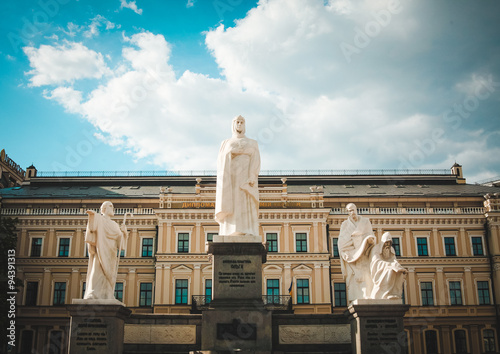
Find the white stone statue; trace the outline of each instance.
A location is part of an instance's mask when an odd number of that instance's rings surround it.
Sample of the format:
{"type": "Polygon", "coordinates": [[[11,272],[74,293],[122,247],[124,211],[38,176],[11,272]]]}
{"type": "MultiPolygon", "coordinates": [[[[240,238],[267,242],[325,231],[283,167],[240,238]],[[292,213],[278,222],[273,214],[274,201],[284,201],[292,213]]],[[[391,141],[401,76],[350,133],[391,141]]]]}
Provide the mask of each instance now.
{"type": "Polygon", "coordinates": [[[370,298],[375,299],[400,299],[402,295],[402,289],[405,276],[407,272],[399,263],[396,258],[395,252],[392,246],[392,238],[391,233],[387,232],[382,235],[381,242],[375,245],[371,251],[371,261],[370,268],[373,285],[370,298]]]}
{"type": "Polygon", "coordinates": [[[259,235],[258,211],[259,207],[258,177],[260,169],[260,157],[258,145],[256,140],[250,139],[245,136],[245,118],[238,116],[232,120],[232,137],[223,141],[218,155],[217,166],[217,175],[215,219],[220,225],[219,235],[230,236],[259,235]]]}
{"type": "Polygon", "coordinates": [[[376,241],[371,224],[369,219],[358,215],[356,205],[351,203],[346,206],[349,215],[348,219],[342,223],[338,242],[338,247],[340,256],[342,273],[346,280],[347,294],[348,302],[358,299],[366,299],[370,298],[373,283],[372,282],[370,272],[370,252],[376,241]]]}
{"type": "Polygon", "coordinates": [[[126,249],[128,234],[125,223],[120,226],[110,218],[114,216],[114,209],[113,204],[109,201],[105,201],[100,207],[101,215],[89,210],[87,212],[89,216],[85,237],[85,241],[88,245],[89,260],[86,283],[86,287],[84,299],[106,300],[111,299],[115,299],[114,292],[118,269],[119,255],[119,251],[126,249]]]}

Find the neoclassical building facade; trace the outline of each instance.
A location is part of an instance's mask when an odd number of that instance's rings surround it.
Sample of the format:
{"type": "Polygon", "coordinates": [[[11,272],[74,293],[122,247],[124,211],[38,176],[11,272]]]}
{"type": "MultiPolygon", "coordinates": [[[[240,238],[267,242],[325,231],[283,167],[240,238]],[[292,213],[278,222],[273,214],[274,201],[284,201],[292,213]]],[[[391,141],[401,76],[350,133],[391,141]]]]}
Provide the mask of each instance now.
{"type": "MultiPolygon", "coordinates": [[[[403,301],[411,306],[404,320],[410,353],[490,353],[499,351],[500,267],[500,203],[498,187],[466,184],[460,165],[454,165],[451,172],[391,171],[335,174],[331,172],[264,174],[259,178],[260,204],[260,234],[268,249],[267,261],[262,268],[263,296],[291,296],[291,307],[294,314],[325,314],[342,315],[347,307],[345,281],[341,273],[337,244],[341,224],[347,217],[346,204],[355,203],[360,214],[370,219],[378,240],[386,230],[391,232],[399,261],[408,271],[402,296],[403,301]]],[[[133,313],[157,315],[198,313],[198,301],[209,302],[212,291],[212,267],[207,245],[218,232],[218,225],[214,220],[215,176],[155,176],[151,175],[121,176],[61,176],[39,175],[31,167],[26,170],[27,177],[21,185],[0,189],[2,217],[18,217],[17,274],[23,284],[17,295],[18,352],[63,353],[67,347],[69,328],[69,314],[65,306],[84,295],[88,257],[84,239],[87,220],[86,210],[98,210],[102,202],[108,200],[114,204],[116,222],[121,223],[125,213],[134,213],[126,222],[130,234],[127,248],[121,255],[115,294],[133,313]]]]}

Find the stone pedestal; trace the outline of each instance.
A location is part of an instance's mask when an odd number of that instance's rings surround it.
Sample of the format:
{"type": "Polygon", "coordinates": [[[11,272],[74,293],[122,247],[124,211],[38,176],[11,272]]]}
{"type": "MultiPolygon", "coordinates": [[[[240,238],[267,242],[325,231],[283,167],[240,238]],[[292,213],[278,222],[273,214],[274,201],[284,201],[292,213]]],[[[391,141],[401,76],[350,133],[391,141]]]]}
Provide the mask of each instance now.
{"type": "Polygon", "coordinates": [[[212,300],[208,310],[203,311],[202,320],[202,351],[208,353],[234,352],[249,353],[270,353],[272,348],[272,313],[264,308],[262,297],[262,265],[266,260],[267,251],[261,242],[227,242],[228,236],[218,238],[225,241],[214,242],[209,244],[209,251],[212,255],[213,269],[213,291],[212,300]]]}
{"type": "Polygon", "coordinates": [[[116,304],[95,304],[85,300],[81,301],[77,304],[68,305],[68,309],[71,317],[69,343],[69,354],[76,354],[92,353],[99,354],[121,354],[123,351],[124,335],[124,323],[126,318],[130,315],[131,311],[123,306],[116,304]]]}
{"type": "Polygon", "coordinates": [[[399,353],[404,354],[408,353],[408,348],[407,337],[404,331],[403,317],[410,307],[409,305],[403,305],[400,300],[377,300],[364,299],[352,301],[345,314],[349,319],[351,326],[352,354],[373,353],[399,353]]]}

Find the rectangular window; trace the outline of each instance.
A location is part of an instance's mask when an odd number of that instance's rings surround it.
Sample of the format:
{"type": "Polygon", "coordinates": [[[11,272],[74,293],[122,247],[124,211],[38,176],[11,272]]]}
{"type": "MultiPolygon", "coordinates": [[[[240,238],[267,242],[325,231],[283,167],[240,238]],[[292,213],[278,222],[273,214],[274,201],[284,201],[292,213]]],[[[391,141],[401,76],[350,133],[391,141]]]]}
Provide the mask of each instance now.
{"type": "Polygon", "coordinates": [[[151,307],[152,301],[152,283],[141,283],[140,286],[140,297],[139,306],[142,307],[151,307]]]}
{"type": "Polygon", "coordinates": [[[280,293],[279,284],[279,279],[267,279],[267,303],[278,303],[278,305],[280,301],[279,297],[280,293]]]}
{"type": "Polygon", "coordinates": [[[189,233],[179,233],[178,236],[178,253],[188,253],[189,251],[189,233]]]}
{"type": "Polygon", "coordinates": [[[455,240],[454,237],[446,237],[444,238],[445,248],[445,252],[446,256],[456,256],[455,240]]]}
{"type": "Polygon", "coordinates": [[[472,237],[472,243],[473,255],[476,256],[483,256],[484,254],[483,248],[482,237],[472,237]]]}
{"type": "Polygon", "coordinates": [[[307,252],[307,234],[305,233],[296,233],[296,252],[307,252]]]}
{"type": "Polygon", "coordinates": [[[432,282],[421,282],[421,290],[422,302],[422,306],[432,306],[434,305],[433,300],[433,293],[432,282]]]}
{"type": "Polygon", "coordinates": [[[460,354],[464,354],[468,353],[467,346],[467,341],[466,334],[465,330],[457,330],[454,332],[455,346],[455,353],[460,354]]]}
{"type": "Polygon", "coordinates": [[[213,242],[213,237],[216,235],[218,235],[218,233],[207,233],[207,241],[209,242],[213,242]]]}
{"type": "Polygon", "coordinates": [[[334,286],[334,290],[335,306],[338,307],[343,307],[347,306],[346,285],[345,283],[335,283],[334,286]]]}
{"type": "Polygon", "coordinates": [[[450,299],[451,305],[462,305],[462,300],[461,283],[458,281],[450,281],[449,283],[450,299]]]}
{"type": "Polygon", "coordinates": [[[175,304],[187,304],[188,302],[188,280],[186,279],[177,279],[175,283],[175,304]]]}
{"type": "Polygon", "coordinates": [[[85,296],[86,286],[86,282],[83,282],[82,287],[82,300],[85,296]]]}
{"type": "Polygon", "coordinates": [[[333,257],[337,258],[339,257],[338,242],[338,238],[334,238],[332,239],[333,249],[333,257]]]}
{"type": "Polygon", "coordinates": [[[142,257],[152,257],[153,253],[153,238],[143,238],[142,241],[142,257]]]}
{"type": "Polygon", "coordinates": [[[33,257],[40,257],[41,255],[42,242],[42,238],[32,238],[31,248],[31,252],[30,256],[33,257]]]}
{"type": "Polygon", "coordinates": [[[496,349],[495,336],[494,330],[490,329],[485,329],[483,332],[483,338],[484,348],[485,352],[495,352],[496,349]]]}
{"type": "Polygon", "coordinates": [[[400,239],[399,237],[393,237],[392,240],[392,246],[395,252],[395,254],[397,257],[401,256],[400,239]]]}
{"type": "Polygon", "coordinates": [[[61,257],[68,257],[69,255],[70,238],[60,238],[59,241],[59,249],[58,256],[61,257]]]}
{"type": "Polygon", "coordinates": [[[208,304],[211,302],[212,298],[212,279],[206,279],[205,284],[205,303],[208,304]]]}
{"type": "Polygon", "coordinates": [[[116,283],[115,286],[114,294],[115,298],[116,299],[122,302],[123,302],[123,283],[116,283]]]}
{"type": "Polygon", "coordinates": [[[28,306],[35,306],[37,305],[38,287],[38,282],[27,282],[26,290],[26,294],[25,305],[28,306]]]}
{"type": "Polygon", "coordinates": [[[55,282],[54,287],[54,292],[53,305],[55,306],[60,305],[64,305],[65,303],[66,283],[67,282],[55,282]]]}
{"type": "Polygon", "coordinates": [[[309,280],[307,279],[297,279],[297,304],[309,304],[309,280]]]}
{"type": "Polygon", "coordinates": [[[49,347],[48,354],[61,354],[62,352],[63,347],[62,342],[63,338],[62,337],[62,331],[52,331],[50,332],[49,343],[49,347]]]}
{"type": "Polygon", "coordinates": [[[477,283],[478,293],[479,305],[490,305],[490,298],[489,285],[488,281],[478,281],[477,283]]]}
{"type": "Polygon", "coordinates": [[[428,256],[428,251],[427,238],[422,237],[418,237],[417,240],[417,246],[418,256],[428,256]]]}
{"type": "Polygon", "coordinates": [[[278,246],[277,233],[267,233],[266,236],[266,240],[268,243],[268,252],[278,252],[278,246]]]}

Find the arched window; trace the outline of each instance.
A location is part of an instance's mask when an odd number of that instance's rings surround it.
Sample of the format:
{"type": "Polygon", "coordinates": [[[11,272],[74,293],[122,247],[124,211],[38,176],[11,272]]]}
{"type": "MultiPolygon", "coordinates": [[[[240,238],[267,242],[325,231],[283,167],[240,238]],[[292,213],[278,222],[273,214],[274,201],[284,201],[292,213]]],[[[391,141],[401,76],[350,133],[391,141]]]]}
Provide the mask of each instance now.
{"type": "Polygon", "coordinates": [[[483,339],[484,349],[486,353],[493,352],[497,351],[496,350],[495,335],[494,330],[490,329],[485,329],[483,332],[483,339]]]}
{"type": "Polygon", "coordinates": [[[21,349],[20,353],[23,354],[31,354],[32,352],[33,347],[34,331],[32,330],[23,330],[21,333],[21,349]]]}
{"type": "Polygon", "coordinates": [[[462,329],[454,331],[455,351],[458,354],[466,353],[468,352],[467,347],[467,340],[466,331],[462,329]]]}
{"type": "Polygon", "coordinates": [[[426,354],[438,354],[438,346],[437,335],[437,331],[433,330],[428,330],[426,331],[425,332],[425,344],[426,354]]]}
{"type": "Polygon", "coordinates": [[[62,351],[63,347],[62,345],[63,335],[62,337],[63,332],[58,330],[55,330],[50,332],[49,345],[49,349],[48,353],[51,354],[61,354],[64,352],[62,351]]]}

